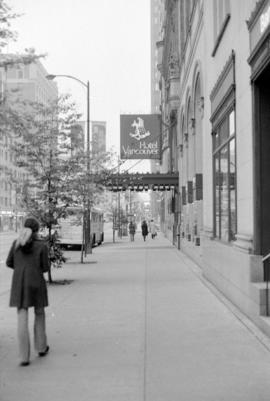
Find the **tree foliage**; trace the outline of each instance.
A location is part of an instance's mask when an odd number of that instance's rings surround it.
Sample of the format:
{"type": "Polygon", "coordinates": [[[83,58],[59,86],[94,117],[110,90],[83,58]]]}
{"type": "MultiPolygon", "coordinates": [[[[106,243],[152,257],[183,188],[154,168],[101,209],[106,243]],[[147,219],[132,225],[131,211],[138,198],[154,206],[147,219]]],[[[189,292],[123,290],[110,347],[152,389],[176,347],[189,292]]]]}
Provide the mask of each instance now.
{"type": "Polygon", "coordinates": [[[76,112],[75,105],[71,103],[68,96],[62,96],[62,97],[46,105],[29,101],[27,109],[25,107],[24,116],[25,128],[15,142],[14,147],[14,151],[16,155],[16,162],[17,166],[25,169],[28,173],[28,190],[25,190],[24,205],[27,212],[37,217],[41,223],[42,227],[47,228],[51,263],[58,267],[65,261],[56,237],[53,231],[53,227],[61,217],[65,217],[67,207],[73,202],[72,193],[70,190],[70,178],[72,166],[70,162],[71,149],[70,134],[72,125],[78,120],[79,116],[76,112]]]}
{"type": "Polygon", "coordinates": [[[13,13],[11,8],[5,0],[0,0],[0,67],[7,69],[9,67],[20,64],[29,64],[33,62],[37,59],[45,55],[36,55],[34,48],[25,49],[25,52],[22,54],[5,54],[1,51],[12,41],[16,41],[18,36],[16,32],[11,28],[12,21],[20,16],[19,14],[13,13]]]}

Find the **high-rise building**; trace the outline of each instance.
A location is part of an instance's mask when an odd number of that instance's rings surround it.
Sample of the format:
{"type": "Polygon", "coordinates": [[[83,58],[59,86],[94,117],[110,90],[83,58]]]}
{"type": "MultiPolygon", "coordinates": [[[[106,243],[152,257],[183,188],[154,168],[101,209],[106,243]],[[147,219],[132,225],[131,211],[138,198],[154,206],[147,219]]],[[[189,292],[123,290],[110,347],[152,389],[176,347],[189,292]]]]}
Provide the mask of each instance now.
{"type": "Polygon", "coordinates": [[[79,121],[71,127],[71,133],[70,137],[71,143],[71,149],[72,153],[77,153],[75,152],[81,151],[85,149],[85,122],[83,121],[79,121]]]}
{"type": "Polygon", "coordinates": [[[161,100],[160,95],[160,72],[158,67],[161,62],[160,57],[160,53],[159,48],[162,47],[163,41],[163,26],[164,4],[164,0],[151,0],[151,10],[150,14],[151,22],[151,113],[160,113],[160,104],[161,100]]]}
{"type": "MultiPolygon", "coordinates": [[[[156,114],[160,113],[161,100],[160,83],[161,76],[159,67],[161,63],[161,51],[163,43],[163,27],[164,5],[165,4],[164,0],[151,0],[151,8],[150,12],[151,24],[151,36],[150,40],[151,46],[151,113],[156,114]]],[[[150,195],[152,216],[157,221],[159,218],[158,208],[160,204],[159,194],[153,191],[150,195]]],[[[160,170],[160,164],[158,160],[150,160],[150,166],[151,172],[154,173],[160,170]]]]}
{"type": "MultiPolygon", "coordinates": [[[[0,231],[5,231],[19,228],[24,217],[24,213],[20,206],[20,199],[22,195],[23,185],[28,177],[28,173],[22,168],[17,168],[16,163],[15,156],[12,150],[12,146],[13,140],[12,136],[4,133],[0,137],[0,227],[0,231]]],[[[57,87],[55,83],[46,79],[47,71],[39,60],[28,65],[17,65],[0,71],[0,76],[1,98],[3,100],[10,93],[22,100],[36,101],[45,104],[51,100],[56,99],[58,95],[57,87]]]]}
{"type": "Polygon", "coordinates": [[[92,150],[93,154],[97,154],[101,153],[106,152],[106,122],[102,121],[92,121],[92,150]]]}

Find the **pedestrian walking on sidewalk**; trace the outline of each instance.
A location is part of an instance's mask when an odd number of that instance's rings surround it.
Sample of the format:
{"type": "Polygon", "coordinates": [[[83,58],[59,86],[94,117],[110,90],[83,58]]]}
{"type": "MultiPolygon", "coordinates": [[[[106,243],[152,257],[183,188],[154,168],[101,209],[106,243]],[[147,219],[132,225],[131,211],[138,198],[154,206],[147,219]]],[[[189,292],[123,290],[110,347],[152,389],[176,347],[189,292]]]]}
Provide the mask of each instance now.
{"type": "Polygon", "coordinates": [[[150,222],[149,226],[152,239],[154,239],[156,237],[157,233],[156,226],[154,221],[153,218],[150,222]]]}
{"type": "Polygon", "coordinates": [[[49,270],[49,263],[48,248],[45,242],[38,238],[39,223],[34,217],[27,217],[24,223],[24,226],[17,240],[13,242],[6,261],[6,265],[13,269],[13,273],[10,298],[10,307],[17,307],[18,329],[18,338],[20,362],[20,366],[27,366],[30,362],[30,340],[28,324],[28,308],[34,307],[35,318],[34,319],[34,344],[39,356],[44,356],[49,352],[49,347],[47,343],[45,319],[45,312],[44,308],[48,305],[48,299],[46,283],[43,274],[49,270]]]}
{"type": "Polygon", "coordinates": [[[148,236],[148,227],[146,221],[144,220],[141,225],[142,233],[142,235],[145,242],[146,239],[147,234],[148,236]]]}
{"type": "Polygon", "coordinates": [[[136,232],[135,224],[134,224],[131,220],[129,224],[129,228],[130,240],[133,241],[134,241],[135,232],[136,232]]]}

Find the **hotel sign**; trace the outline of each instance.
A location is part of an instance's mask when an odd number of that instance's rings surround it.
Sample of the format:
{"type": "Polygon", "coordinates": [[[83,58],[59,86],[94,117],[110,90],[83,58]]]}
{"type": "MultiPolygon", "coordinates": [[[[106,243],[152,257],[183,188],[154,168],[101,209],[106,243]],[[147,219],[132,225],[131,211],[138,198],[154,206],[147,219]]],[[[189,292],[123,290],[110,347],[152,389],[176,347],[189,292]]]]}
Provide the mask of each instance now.
{"type": "Polygon", "coordinates": [[[120,155],[121,159],[160,159],[161,151],[160,153],[161,122],[160,115],[156,114],[145,114],[141,115],[120,115],[120,155]]]}

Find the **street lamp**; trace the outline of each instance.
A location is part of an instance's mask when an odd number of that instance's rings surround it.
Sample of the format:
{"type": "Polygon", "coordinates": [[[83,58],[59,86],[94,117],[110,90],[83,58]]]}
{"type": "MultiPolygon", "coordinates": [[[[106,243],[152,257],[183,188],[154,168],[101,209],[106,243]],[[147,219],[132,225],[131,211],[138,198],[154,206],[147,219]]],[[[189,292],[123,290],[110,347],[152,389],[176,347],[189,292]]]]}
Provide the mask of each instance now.
{"type": "Polygon", "coordinates": [[[49,80],[53,80],[57,77],[62,77],[72,79],[78,82],[82,85],[87,89],[87,209],[86,224],[85,237],[86,249],[91,255],[92,250],[91,227],[91,222],[90,191],[90,88],[89,81],[86,83],[75,77],[70,75],[64,75],[60,74],[54,75],[55,74],[50,74],[45,77],[49,80]]]}

